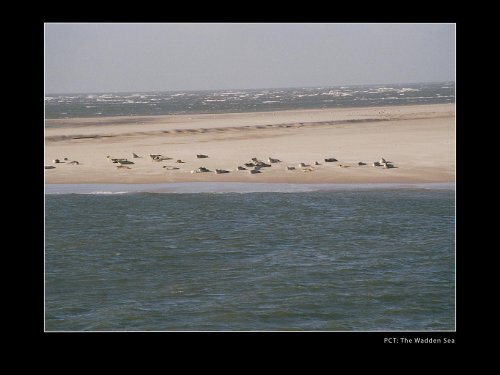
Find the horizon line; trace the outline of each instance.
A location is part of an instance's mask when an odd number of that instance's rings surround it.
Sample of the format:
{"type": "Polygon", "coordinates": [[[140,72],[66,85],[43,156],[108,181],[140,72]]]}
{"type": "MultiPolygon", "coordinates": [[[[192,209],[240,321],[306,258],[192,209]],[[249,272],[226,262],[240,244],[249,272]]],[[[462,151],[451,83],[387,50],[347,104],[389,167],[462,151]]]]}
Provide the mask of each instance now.
{"type": "Polygon", "coordinates": [[[206,89],[169,90],[138,90],[122,91],[118,90],[106,91],[97,91],[75,92],[51,92],[49,93],[44,91],[44,96],[61,95],[105,94],[120,93],[147,93],[156,92],[160,93],[169,92],[189,92],[212,91],[237,90],[245,91],[256,90],[267,90],[290,89],[326,88],[333,87],[347,87],[366,86],[389,85],[406,85],[422,84],[445,83],[451,83],[455,84],[455,80],[444,80],[442,81],[433,81],[411,82],[389,82],[381,83],[359,84],[346,84],[328,85],[322,86],[318,85],[302,86],[292,86],[252,88],[228,88],[206,89]]]}

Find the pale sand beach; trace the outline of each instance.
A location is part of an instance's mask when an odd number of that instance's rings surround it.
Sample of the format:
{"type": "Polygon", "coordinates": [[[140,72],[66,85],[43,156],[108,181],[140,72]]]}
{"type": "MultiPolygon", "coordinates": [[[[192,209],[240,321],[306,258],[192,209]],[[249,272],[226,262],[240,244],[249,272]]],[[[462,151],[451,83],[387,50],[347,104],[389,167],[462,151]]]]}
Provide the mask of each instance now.
{"type": "Polygon", "coordinates": [[[272,112],[184,115],[58,119],[45,121],[45,166],[55,166],[45,171],[45,183],[157,183],[180,182],[259,182],[282,183],[402,183],[449,182],[455,181],[455,104],[301,110],[272,112]],[[256,174],[249,174],[248,170],[236,171],[237,166],[243,166],[254,157],[267,163],[269,157],[282,160],[256,174]],[[114,158],[126,158],[135,164],[126,165],[131,169],[117,169],[117,165],[108,160],[107,156],[114,158]],[[382,157],[392,164],[394,168],[373,167],[372,163],[382,157]],[[173,159],[159,162],[152,161],[149,154],[159,154],[173,159]],[[201,166],[213,171],[205,173],[190,173],[201,166]],[[224,174],[214,174],[216,168],[231,171],[224,174]],[[207,159],[197,159],[197,154],[209,155],[207,159]],[[338,162],[325,162],[324,158],[336,158],[338,162]],[[178,167],[178,170],[168,170],[162,166],[178,167]],[[310,167],[301,168],[298,163],[304,163],[310,167]],[[133,159],[132,152],[142,157],[133,159]],[[62,163],[54,164],[53,159],[59,159],[62,163]],[[296,170],[287,170],[286,166],[293,166],[296,170]],[[68,163],[77,160],[79,165],[68,163]],[[185,163],[175,163],[179,159],[185,163]]]}

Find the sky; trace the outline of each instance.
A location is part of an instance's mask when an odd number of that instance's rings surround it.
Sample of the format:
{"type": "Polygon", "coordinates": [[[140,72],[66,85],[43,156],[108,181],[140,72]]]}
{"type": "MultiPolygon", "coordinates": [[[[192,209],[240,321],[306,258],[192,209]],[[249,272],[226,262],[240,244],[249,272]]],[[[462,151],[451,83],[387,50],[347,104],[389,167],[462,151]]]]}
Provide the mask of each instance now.
{"type": "Polygon", "coordinates": [[[45,23],[45,93],[60,93],[131,92],[273,88],[451,81],[455,81],[455,24],[359,24],[311,23],[161,23],[157,24],[139,23],[45,23]]]}

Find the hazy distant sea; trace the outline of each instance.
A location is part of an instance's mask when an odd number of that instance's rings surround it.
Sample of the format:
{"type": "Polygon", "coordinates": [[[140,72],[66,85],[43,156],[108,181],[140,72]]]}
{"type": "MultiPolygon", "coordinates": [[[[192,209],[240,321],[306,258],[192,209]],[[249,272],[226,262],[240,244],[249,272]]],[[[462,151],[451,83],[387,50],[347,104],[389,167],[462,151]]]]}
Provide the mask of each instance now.
{"type": "Polygon", "coordinates": [[[387,330],[455,330],[455,198],[453,188],[413,188],[355,189],[349,188],[327,191],[301,191],[190,193],[102,192],[46,195],[45,282],[45,327],[47,331],[84,330],[98,331],[167,330],[279,331],[284,330],[368,331],[387,330]]]}
{"type": "Polygon", "coordinates": [[[282,110],[372,106],[446,103],[455,102],[455,82],[375,85],[322,87],[246,90],[188,91],[117,93],[69,94],[45,95],[45,115],[46,119],[85,117],[182,114],[273,111],[282,110]]]}

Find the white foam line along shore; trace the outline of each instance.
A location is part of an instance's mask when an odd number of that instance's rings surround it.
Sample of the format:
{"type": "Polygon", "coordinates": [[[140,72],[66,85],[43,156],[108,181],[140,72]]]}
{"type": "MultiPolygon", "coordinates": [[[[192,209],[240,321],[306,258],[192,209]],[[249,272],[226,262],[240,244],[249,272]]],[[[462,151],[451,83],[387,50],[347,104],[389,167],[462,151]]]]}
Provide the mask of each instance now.
{"type": "Polygon", "coordinates": [[[143,184],[47,184],[45,187],[45,193],[49,195],[54,194],[115,194],[138,193],[244,193],[267,192],[293,193],[323,191],[369,190],[408,189],[455,190],[455,183],[424,183],[412,184],[378,183],[352,184],[297,184],[275,183],[224,183],[194,182],[192,183],[143,184]]]}

